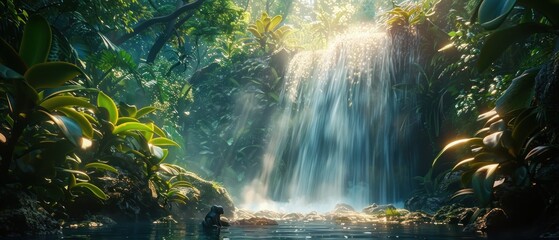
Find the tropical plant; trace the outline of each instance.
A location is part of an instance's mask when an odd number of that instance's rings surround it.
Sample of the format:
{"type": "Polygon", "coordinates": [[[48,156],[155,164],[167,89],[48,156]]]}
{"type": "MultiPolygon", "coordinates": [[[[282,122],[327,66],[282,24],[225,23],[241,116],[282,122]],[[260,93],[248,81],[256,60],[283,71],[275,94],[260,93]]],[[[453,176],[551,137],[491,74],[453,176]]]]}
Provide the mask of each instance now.
{"type": "Polygon", "coordinates": [[[405,2],[399,5],[397,5],[389,11],[387,12],[388,18],[386,21],[389,29],[397,28],[401,28],[412,27],[419,24],[423,23],[428,18],[435,14],[433,5],[434,6],[440,1],[422,1],[420,2],[405,2]]]}
{"type": "Polygon", "coordinates": [[[258,20],[248,26],[248,31],[250,31],[255,38],[260,47],[264,52],[268,53],[272,53],[281,48],[285,46],[285,38],[294,30],[289,26],[285,25],[281,26],[283,18],[279,15],[272,17],[268,16],[268,14],[264,12],[258,20]]]}
{"type": "Polygon", "coordinates": [[[75,65],[64,62],[46,62],[52,39],[50,26],[44,18],[35,16],[30,18],[25,27],[23,38],[18,53],[3,40],[0,40],[0,68],[1,90],[5,95],[2,106],[7,114],[2,119],[0,151],[2,161],[0,167],[3,182],[21,181],[29,185],[57,192],[66,192],[66,194],[50,194],[50,196],[60,196],[71,195],[72,191],[81,188],[86,189],[102,200],[108,198],[99,188],[89,182],[90,178],[85,170],[92,168],[114,169],[102,163],[84,166],[80,166],[80,160],[70,153],[80,148],[86,148],[93,136],[93,130],[84,115],[84,111],[95,111],[95,107],[84,98],[74,95],[79,92],[92,91],[77,85],[67,84],[83,72],[75,65]]]}

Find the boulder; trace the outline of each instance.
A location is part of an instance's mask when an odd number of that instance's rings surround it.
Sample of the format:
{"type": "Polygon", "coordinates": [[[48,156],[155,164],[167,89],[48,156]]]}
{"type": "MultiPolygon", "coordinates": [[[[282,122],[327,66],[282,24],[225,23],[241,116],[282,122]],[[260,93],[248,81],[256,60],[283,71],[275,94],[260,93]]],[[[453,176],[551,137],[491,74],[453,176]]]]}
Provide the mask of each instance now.
{"type": "Polygon", "coordinates": [[[183,179],[184,180],[191,183],[194,188],[185,188],[181,189],[189,199],[185,205],[177,205],[172,207],[172,214],[174,218],[178,220],[193,219],[203,219],[213,205],[219,205],[223,207],[224,211],[224,216],[230,218],[234,218],[235,207],[231,197],[224,187],[214,182],[205,180],[200,177],[196,174],[188,171],[183,179]]]}
{"type": "Polygon", "coordinates": [[[436,223],[453,224],[467,224],[472,221],[471,217],[472,217],[474,213],[479,209],[477,208],[467,208],[462,206],[458,204],[453,204],[451,205],[444,206],[435,213],[432,219],[432,221],[436,223]]]}
{"type": "Polygon", "coordinates": [[[292,221],[299,221],[303,220],[305,216],[303,214],[299,213],[289,213],[284,215],[280,218],[283,220],[292,221]]]}
{"type": "Polygon", "coordinates": [[[443,201],[441,198],[437,197],[432,197],[420,195],[412,197],[405,202],[405,209],[407,209],[411,211],[420,211],[431,214],[435,213],[442,205],[443,201]]]}
{"type": "Polygon", "coordinates": [[[282,218],[282,214],[281,213],[269,210],[261,210],[259,211],[254,213],[254,216],[259,217],[271,219],[280,219],[282,218]]]}
{"type": "Polygon", "coordinates": [[[338,213],[355,212],[355,210],[351,205],[344,203],[337,203],[335,207],[333,212],[338,213]]]}

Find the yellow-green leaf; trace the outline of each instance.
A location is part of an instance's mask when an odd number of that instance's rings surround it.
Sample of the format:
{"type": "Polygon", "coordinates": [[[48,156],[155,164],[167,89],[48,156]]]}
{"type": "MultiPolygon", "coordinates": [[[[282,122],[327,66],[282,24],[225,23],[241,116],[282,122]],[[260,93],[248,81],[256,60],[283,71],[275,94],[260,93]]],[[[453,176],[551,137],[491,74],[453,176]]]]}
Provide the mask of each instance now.
{"type": "Polygon", "coordinates": [[[49,98],[41,102],[39,105],[44,108],[50,111],[54,110],[61,107],[76,106],[83,107],[89,109],[95,109],[95,106],[90,103],[83,98],[76,97],[72,96],[57,96],[55,97],[49,98]]]}
{"type": "Polygon", "coordinates": [[[177,143],[170,139],[163,137],[158,137],[150,140],[149,143],[150,143],[157,146],[175,146],[179,147],[179,145],[177,143]]]}
{"type": "Polygon", "coordinates": [[[113,130],[113,134],[118,134],[127,131],[153,131],[151,128],[146,125],[142,123],[134,122],[130,122],[122,124],[116,126],[113,130]]]}
{"type": "Polygon", "coordinates": [[[94,131],[92,125],[86,117],[81,113],[72,108],[71,108],[64,107],[56,109],[58,110],[77,122],[80,127],[81,127],[83,135],[87,138],[92,139],[94,134],[94,131]]]}
{"type": "Polygon", "coordinates": [[[115,168],[107,164],[98,162],[93,162],[95,163],[90,163],[85,165],[85,168],[88,169],[96,169],[103,170],[115,173],[116,174],[118,174],[118,170],[115,168]]]}
{"type": "Polygon", "coordinates": [[[151,113],[158,109],[157,108],[150,106],[146,106],[148,107],[144,107],[140,109],[139,109],[135,115],[136,118],[138,119],[150,113],[151,113]]]}
{"type": "Polygon", "coordinates": [[[116,105],[112,98],[100,91],[98,95],[97,102],[98,107],[101,107],[106,108],[109,114],[109,120],[112,124],[116,125],[119,117],[118,112],[117,106],[116,105]]]}
{"type": "Polygon", "coordinates": [[[432,166],[436,164],[438,159],[448,150],[454,148],[464,146],[470,146],[474,145],[479,146],[483,146],[483,139],[481,138],[469,138],[467,139],[462,139],[454,141],[445,146],[441,152],[439,153],[433,161],[432,166]]]}
{"type": "Polygon", "coordinates": [[[70,80],[81,74],[81,70],[75,65],[65,62],[49,62],[45,63],[39,63],[34,65],[28,69],[25,73],[24,78],[30,85],[36,89],[41,88],[53,88],[58,87],[70,80]]]}
{"type": "Polygon", "coordinates": [[[107,200],[109,198],[101,189],[94,185],[90,183],[84,182],[80,182],[82,183],[76,183],[72,188],[72,189],[77,188],[84,188],[88,190],[92,193],[98,198],[103,200],[107,200]]]}

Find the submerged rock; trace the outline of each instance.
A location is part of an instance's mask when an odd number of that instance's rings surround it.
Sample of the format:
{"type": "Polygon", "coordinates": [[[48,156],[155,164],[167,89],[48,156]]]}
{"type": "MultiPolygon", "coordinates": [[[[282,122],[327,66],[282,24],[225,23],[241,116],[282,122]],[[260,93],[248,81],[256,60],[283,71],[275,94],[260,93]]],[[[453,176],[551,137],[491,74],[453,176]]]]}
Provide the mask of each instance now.
{"type": "Polygon", "coordinates": [[[109,227],[113,226],[117,224],[112,218],[106,216],[100,215],[94,215],[90,216],[87,216],[84,220],[77,222],[72,222],[65,225],[66,228],[92,228],[109,227]]]}
{"type": "Polygon", "coordinates": [[[254,218],[236,220],[231,223],[233,225],[245,225],[249,226],[264,225],[278,225],[278,222],[274,220],[266,218],[260,217],[252,217],[254,218]]]}
{"type": "Polygon", "coordinates": [[[153,224],[165,224],[174,223],[178,223],[170,214],[169,216],[163,217],[158,219],[153,222],[153,224]]]}

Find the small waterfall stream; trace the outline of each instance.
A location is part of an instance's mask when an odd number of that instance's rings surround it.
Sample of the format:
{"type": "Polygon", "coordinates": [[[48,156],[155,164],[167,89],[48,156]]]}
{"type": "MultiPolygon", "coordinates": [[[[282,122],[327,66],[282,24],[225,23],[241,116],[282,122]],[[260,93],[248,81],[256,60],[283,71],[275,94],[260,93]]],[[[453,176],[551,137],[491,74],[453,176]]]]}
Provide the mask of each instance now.
{"type": "Polygon", "coordinates": [[[244,206],[270,209],[277,208],[278,203],[286,203],[285,209],[304,209],[311,204],[315,208],[333,209],[334,204],[344,202],[360,208],[372,203],[395,203],[411,192],[414,173],[415,154],[408,148],[411,131],[406,129],[402,115],[403,94],[395,91],[392,85],[406,74],[399,73],[394,63],[394,50],[392,40],[387,34],[361,28],[335,39],[326,50],[300,53],[293,58],[289,65],[279,111],[273,118],[269,143],[262,159],[262,168],[259,174],[244,191],[244,206]]]}

